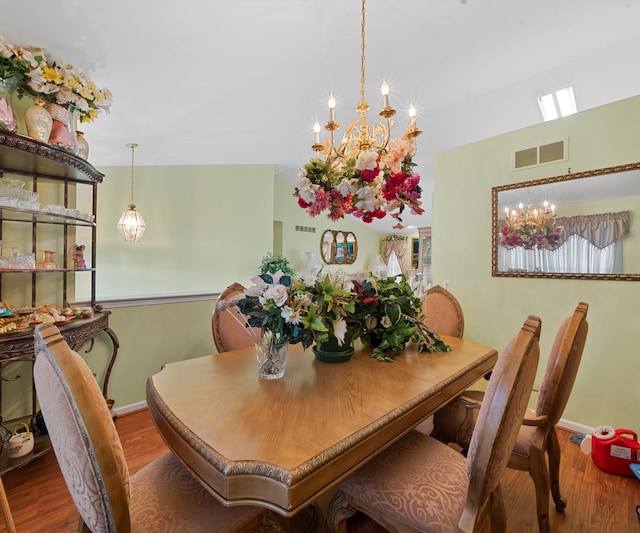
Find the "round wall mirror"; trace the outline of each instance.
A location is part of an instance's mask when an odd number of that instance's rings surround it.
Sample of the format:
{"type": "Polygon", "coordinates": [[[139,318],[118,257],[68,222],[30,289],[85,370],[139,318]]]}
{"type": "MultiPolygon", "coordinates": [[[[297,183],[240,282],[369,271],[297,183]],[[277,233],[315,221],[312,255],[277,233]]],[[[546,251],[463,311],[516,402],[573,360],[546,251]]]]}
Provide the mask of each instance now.
{"type": "Polygon", "coordinates": [[[332,230],[326,230],[323,234],[321,240],[321,256],[325,263],[330,264],[351,264],[355,262],[357,255],[357,240],[355,234],[351,232],[332,230]]]}

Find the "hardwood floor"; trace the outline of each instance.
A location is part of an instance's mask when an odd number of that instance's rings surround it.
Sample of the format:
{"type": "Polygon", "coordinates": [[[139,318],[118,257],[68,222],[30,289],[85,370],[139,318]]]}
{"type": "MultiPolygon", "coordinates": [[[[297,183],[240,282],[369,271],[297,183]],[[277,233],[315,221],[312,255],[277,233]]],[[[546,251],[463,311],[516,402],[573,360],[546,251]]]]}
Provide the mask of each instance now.
{"type": "MultiPolygon", "coordinates": [[[[561,489],[568,502],[565,513],[556,513],[552,503],[550,515],[553,533],[621,533],[640,531],[640,523],[636,516],[635,506],[640,504],[640,480],[604,473],[569,440],[570,432],[559,430],[559,437],[562,450],[561,475],[561,489]]],[[[77,531],[78,514],[67,490],[53,452],[23,467],[2,477],[18,533],[69,533],[77,531]]],[[[131,473],[135,472],[167,449],[152,422],[147,411],[143,410],[119,417],[116,421],[131,473]]],[[[535,499],[533,485],[527,473],[508,470],[503,486],[503,493],[507,510],[508,531],[515,533],[534,533],[538,531],[535,513],[535,499]]],[[[6,531],[5,522],[1,522],[0,532],[6,531]]]]}

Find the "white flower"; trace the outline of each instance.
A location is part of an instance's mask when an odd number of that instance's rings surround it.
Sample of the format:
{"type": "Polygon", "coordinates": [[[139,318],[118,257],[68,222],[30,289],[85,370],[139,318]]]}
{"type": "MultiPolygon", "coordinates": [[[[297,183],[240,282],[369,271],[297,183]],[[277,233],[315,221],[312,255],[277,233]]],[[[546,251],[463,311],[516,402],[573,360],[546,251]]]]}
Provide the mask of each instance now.
{"type": "Polygon", "coordinates": [[[344,340],[347,329],[346,321],[342,317],[340,319],[333,321],[333,334],[338,341],[338,345],[341,346],[344,344],[344,340]]]}
{"type": "Polygon", "coordinates": [[[300,278],[304,283],[306,287],[312,287],[315,283],[317,279],[317,275],[322,267],[311,267],[306,269],[301,273],[300,278]]]}
{"type": "Polygon", "coordinates": [[[288,289],[284,285],[277,284],[270,286],[267,289],[259,299],[260,303],[265,303],[269,300],[273,301],[277,307],[282,307],[286,301],[288,297],[288,289]]]}
{"type": "Polygon", "coordinates": [[[381,323],[384,328],[389,328],[392,324],[392,323],[389,317],[385,315],[381,320],[381,323]]]}
{"type": "Polygon", "coordinates": [[[284,274],[285,273],[281,270],[278,270],[278,271],[274,273],[270,272],[266,273],[271,276],[274,284],[278,284],[281,278],[284,274]]]}
{"type": "Polygon", "coordinates": [[[285,320],[286,323],[296,324],[294,325],[300,324],[301,319],[300,314],[298,310],[294,310],[288,306],[284,306],[281,311],[281,315],[285,320]]]}
{"type": "Polygon", "coordinates": [[[244,290],[244,294],[248,296],[260,296],[264,291],[267,285],[261,277],[257,276],[258,277],[251,278],[253,285],[249,288],[244,290]]]}
{"type": "Polygon", "coordinates": [[[315,202],[316,198],[316,192],[319,188],[319,185],[310,184],[310,185],[306,187],[300,188],[298,193],[300,198],[301,198],[307,203],[311,204],[315,202]]]}
{"type": "Polygon", "coordinates": [[[364,151],[359,154],[354,167],[358,170],[373,170],[377,164],[378,154],[373,151],[364,151]]]}
{"type": "Polygon", "coordinates": [[[360,188],[356,193],[357,200],[355,203],[355,207],[358,209],[362,209],[366,211],[372,211],[375,209],[374,202],[374,188],[367,186],[360,188]]]}
{"type": "Polygon", "coordinates": [[[355,193],[355,187],[349,179],[343,178],[340,183],[336,187],[336,188],[340,194],[344,197],[351,193],[355,193]]]}

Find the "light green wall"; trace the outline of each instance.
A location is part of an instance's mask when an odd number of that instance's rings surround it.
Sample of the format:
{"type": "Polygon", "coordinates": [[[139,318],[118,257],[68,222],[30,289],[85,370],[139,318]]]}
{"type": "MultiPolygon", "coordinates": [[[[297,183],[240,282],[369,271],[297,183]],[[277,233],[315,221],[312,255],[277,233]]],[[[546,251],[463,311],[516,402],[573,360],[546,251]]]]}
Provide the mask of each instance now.
{"type": "Polygon", "coordinates": [[[441,284],[444,278],[451,280],[451,290],[460,301],[465,314],[465,337],[501,350],[517,332],[528,314],[542,317],[541,358],[536,382],[540,382],[555,333],[562,320],[570,315],[579,301],[589,302],[589,333],[577,380],[563,418],[592,428],[603,424],[639,430],[637,407],[640,403],[640,367],[635,336],[638,326],[637,302],[640,297],[640,283],[627,281],[602,281],[542,279],[498,278],[491,277],[491,188],[495,186],[565,174],[568,167],[577,172],[640,161],[640,96],[625,100],[437,154],[435,164],[435,187],[433,213],[433,274],[435,282],[441,284]],[[563,139],[569,139],[569,161],[516,171],[512,170],[512,152],[523,147],[541,145],[563,139]]]}
{"type": "Polygon", "coordinates": [[[126,243],[116,229],[116,223],[130,201],[130,167],[109,167],[99,169],[107,176],[99,187],[98,202],[97,294],[99,298],[142,295],[218,291],[238,280],[248,279],[253,276],[262,256],[272,250],[274,209],[273,201],[274,175],[272,165],[245,165],[241,166],[147,166],[135,168],[134,202],[145,220],[148,229],[139,243],[126,243]]]}
{"type": "MultiPolygon", "coordinates": [[[[145,387],[147,378],[159,372],[164,364],[206,355],[216,352],[211,329],[211,316],[214,304],[213,299],[203,301],[114,308],[109,319],[109,324],[118,337],[121,346],[109,381],[108,397],[115,400],[115,409],[145,400],[145,387]]],[[[111,342],[105,334],[101,332],[91,352],[83,355],[101,384],[112,347],[111,342]]]]}

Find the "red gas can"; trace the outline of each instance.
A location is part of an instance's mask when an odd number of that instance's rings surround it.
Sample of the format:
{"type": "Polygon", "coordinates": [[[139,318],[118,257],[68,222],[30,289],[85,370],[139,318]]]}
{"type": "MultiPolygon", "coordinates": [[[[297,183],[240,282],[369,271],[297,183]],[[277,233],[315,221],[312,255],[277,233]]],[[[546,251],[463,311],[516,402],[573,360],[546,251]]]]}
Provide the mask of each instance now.
{"type": "Polygon", "coordinates": [[[640,462],[640,444],[638,441],[636,432],[626,429],[616,429],[603,427],[598,429],[592,436],[591,447],[592,445],[592,457],[595,464],[604,471],[633,478],[635,475],[630,467],[631,464],[640,462]]]}

